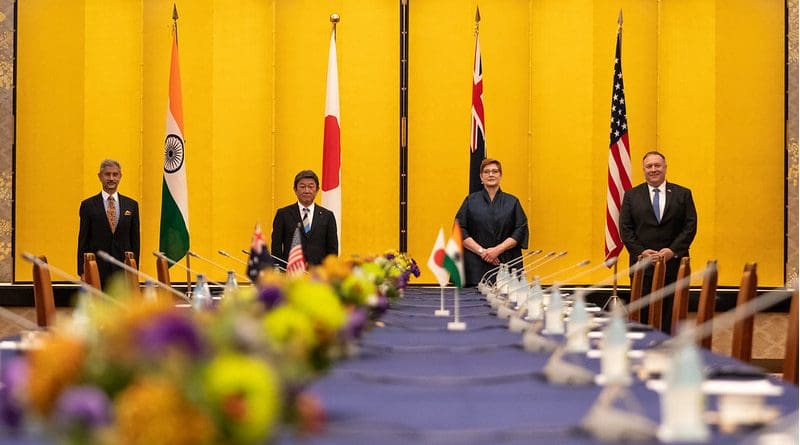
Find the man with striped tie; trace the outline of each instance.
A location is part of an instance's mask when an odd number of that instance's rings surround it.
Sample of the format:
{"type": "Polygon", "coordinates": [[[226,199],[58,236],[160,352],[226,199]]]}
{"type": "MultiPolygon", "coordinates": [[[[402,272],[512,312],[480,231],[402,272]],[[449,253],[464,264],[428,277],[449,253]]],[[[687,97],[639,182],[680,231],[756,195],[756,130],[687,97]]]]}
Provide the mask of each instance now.
{"type": "Polygon", "coordinates": [[[273,223],[272,240],[272,254],[286,263],[288,259],[292,245],[292,240],[297,228],[300,234],[303,255],[308,265],[316,265],[321,263],[327,255],[338,255],[338,244],[337,225],[334,214],[329,210],[313,202],[319,189],[319,178],[312,170],[303,170],[296,175],[294,181],[294,191],[297,197],[298,201],[280,209],[276,213],[273,223]]]}

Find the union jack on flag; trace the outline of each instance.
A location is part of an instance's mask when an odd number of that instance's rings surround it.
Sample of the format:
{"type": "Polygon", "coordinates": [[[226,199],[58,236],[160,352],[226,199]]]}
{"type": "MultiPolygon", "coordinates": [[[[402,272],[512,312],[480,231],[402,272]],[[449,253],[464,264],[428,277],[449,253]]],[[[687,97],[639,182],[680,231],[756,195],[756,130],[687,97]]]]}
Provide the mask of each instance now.
{"type": "MultiPolygon", "coordinates": [[[[475,42],[475,49],[472,88],[471,124],[470,157],[469,194],[482,190],[483,187],[480,179],[480,164],[486,158],[485,145],[483,92],[482,65],[479,38],[478,32],[476,27],[475,42]]],[[[479,22],[480,18],[479,11],[476,11],[476,22],[479,22]]]]}

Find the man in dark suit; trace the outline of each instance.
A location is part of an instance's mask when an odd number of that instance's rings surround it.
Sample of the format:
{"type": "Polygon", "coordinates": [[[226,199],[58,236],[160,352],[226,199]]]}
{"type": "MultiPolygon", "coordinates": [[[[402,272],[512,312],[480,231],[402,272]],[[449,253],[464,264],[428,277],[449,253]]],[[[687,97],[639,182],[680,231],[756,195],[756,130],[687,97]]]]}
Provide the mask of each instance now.
{"type": "MultiPolygon", "coordinates": [[[[650,151],[643,158],[643,169],[646,182],[625,192],[619,217],[620,235],[630,255],[630,265],[635,264],[639,256],[664,259],[666,266],[665,285],[675,282],[681,258],[689,255],[689,248],[695,236],[697,228],[697,216],[691,190],[665,181],[667,165],[665,157],[657,151],[650,151]]],[[[662,315],[662,330],[669,333],[671,328],[672,308],[672,295],[664,299],[662,315]]],[[[650,292],[652,280],[652,267],[645,270],[643,288],[644,295],[650,292]]],[[[642,314],[643,321],[647,322],[647,309],[642,314]]]]}
{"type": "Polygon", "coordinates": [[[311,170],[303,170],[296,175],[294,181],[294,191],[299,201],[277,210],[273,223],[272,238],[272,251],[274,256],[281,259],[284,263],[288,260],[295,228],[300,227],[302,250],[306,262],[311,265],[320,264],[327,255],[338,255],[338,245],[337,224],[333,212],[313,203],[319,188],[319,177],[311,170]]]}
{"type": "MultiPolygon", "coordinates": [[[[114,160],[107,159],[101,162],[98,177],[102,185],[102,192],[81,202],[79,213],[80,221],[77,255],[77,268],[80,275],[84,273],[84,253],[95,253],[100,250],[107,252],[119,261],[124,261],[124,252],[129,251],[133,252],[138,266],[140,250],[139,209],[136,201],[118,193],[118,186],[122,176],[120,164],[114,160]]],[[[104,286],[113,273],[120,269],[98,257],[97,262],[101,283],[104,286]]]]}

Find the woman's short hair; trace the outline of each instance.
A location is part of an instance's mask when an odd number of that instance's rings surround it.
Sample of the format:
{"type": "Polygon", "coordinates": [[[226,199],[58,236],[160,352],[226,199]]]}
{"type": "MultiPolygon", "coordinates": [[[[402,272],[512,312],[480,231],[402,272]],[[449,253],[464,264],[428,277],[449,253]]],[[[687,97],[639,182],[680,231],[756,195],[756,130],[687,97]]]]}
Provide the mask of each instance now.
{"type": "Polygon", "coordinates": [[[497,160],[492,158],[486,158],[481,162],[480,169],[481,174],[487,165],[493,164],[497,164],[498,170],[502,175],[502,167],[501,162],[497,160]]]}

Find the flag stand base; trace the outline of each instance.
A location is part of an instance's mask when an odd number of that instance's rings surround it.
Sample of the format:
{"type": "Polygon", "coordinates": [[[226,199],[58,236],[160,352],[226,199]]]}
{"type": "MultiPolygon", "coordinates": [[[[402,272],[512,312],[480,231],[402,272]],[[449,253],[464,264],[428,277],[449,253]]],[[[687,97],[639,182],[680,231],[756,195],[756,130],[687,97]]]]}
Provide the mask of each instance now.
{"type": "Polygon", "coordinates": [[[451,331],[462,331],[466,330],[466,323],[462,322],[449,322],[447,326],[447,329],[451,331]]]}
{"type": "Polygon", "coordinates": [[[615,294],[610,297],[605,304],[602,309],[607,312],[614,312],[618,307],[623,314],[627,316],[628,312],[626,308],[625,301],[615,294]]]}
{"type": "Polygon", "coordinates": [[[434,311],[434,315],[438,317],[449,317],[450,315],[450,311],[445,309],[439,309],[434,311]]]}

